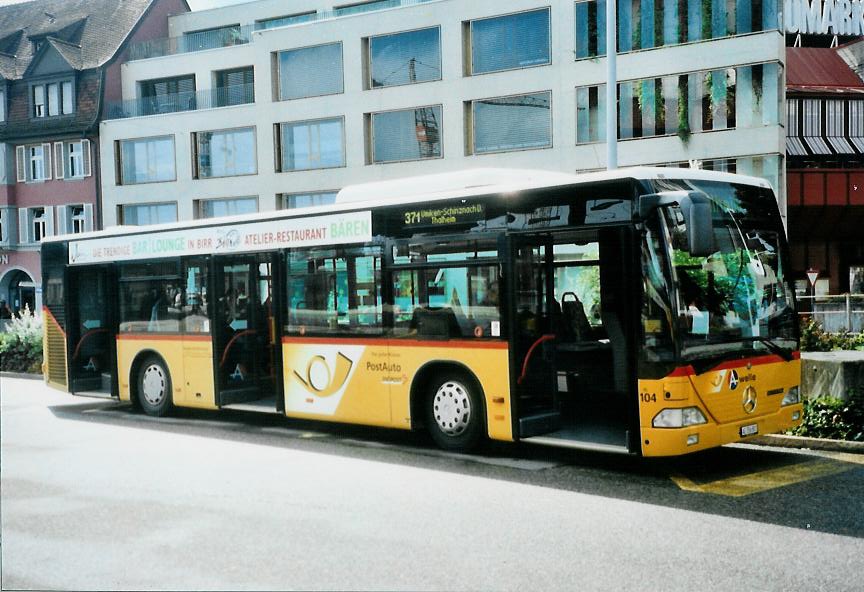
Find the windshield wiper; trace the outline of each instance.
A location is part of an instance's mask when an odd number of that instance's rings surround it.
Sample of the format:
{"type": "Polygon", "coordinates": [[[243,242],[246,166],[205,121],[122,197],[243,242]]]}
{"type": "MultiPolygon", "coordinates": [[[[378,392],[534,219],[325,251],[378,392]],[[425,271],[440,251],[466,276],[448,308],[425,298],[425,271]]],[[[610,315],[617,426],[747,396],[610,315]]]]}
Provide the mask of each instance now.
{"type": "Polygon", "coordinates": [[[763,344],[774,354],[778,355],[786,361],[791,361],[793,358],[793,354],[792,350],[786,349],[770,339],[762,336],[753,336],[744,338],[742,339],[746,342],[759,342],[763,344]]]}

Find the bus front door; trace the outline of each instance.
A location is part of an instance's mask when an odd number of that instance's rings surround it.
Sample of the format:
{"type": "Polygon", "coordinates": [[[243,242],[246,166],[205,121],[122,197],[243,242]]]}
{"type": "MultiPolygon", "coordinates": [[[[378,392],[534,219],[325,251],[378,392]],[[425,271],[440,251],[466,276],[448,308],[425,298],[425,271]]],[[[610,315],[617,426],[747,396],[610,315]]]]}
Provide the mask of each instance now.
{"type": "Polygon", "coordinates": [[[216,370],[216,401],[218,406],[255,402],[256,407],[277,410],[277,388],[276,371],[278,366],[277,351],[278,338],[271,292],[273,278],[272,271],[276,268],[274,254],[215,257],[214,359],[216,370]]]}
{"type": "Polygon", "coordinates": [[[116,283],[113,266],[77,268],[74,273],[69,273],[69,284],[67,308],[69,316],[68,328],[69,334],[67,354],[70,382],[70,392],[79,394],[88,393],[117,394],[115,364],[116,364],[115,341],[116,337],[114,308],[117,302],[116,283]]]}
{"type": "Polygon", "coordinates": [[[514,239],[511,271],[514,306],[510,308],[514,356],[515,390],[518,394],[519,438],[550,444],[619,452],[630,452],[635,399],[627,396],[634,391],[635,373],[632,367],[629,335],[634,334],[630,279],[633,275],[627,245],[633,242],[621,228],[581,230],[514,239]]]}

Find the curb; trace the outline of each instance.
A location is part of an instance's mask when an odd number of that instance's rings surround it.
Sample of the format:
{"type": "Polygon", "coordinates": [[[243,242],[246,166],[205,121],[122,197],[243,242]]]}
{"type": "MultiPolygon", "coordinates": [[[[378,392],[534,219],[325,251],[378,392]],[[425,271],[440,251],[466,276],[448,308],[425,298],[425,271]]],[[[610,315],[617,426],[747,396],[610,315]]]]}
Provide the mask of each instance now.
{"type": "Polygon", "coordinates": [[[4,377],[20,379],[43,380],[43,374],[19,373],[18,372],[2,371],[0,373],[0,377],[4,377]]]}
{"type": "Polygon", "coordinates": [[[773,434],[754,438],[743,443],[767,446],[790,448],[806,448],[816,450],[844,452],[851,453],[864,454],[864,442],[813,438],[781,434],[773,434]]]}

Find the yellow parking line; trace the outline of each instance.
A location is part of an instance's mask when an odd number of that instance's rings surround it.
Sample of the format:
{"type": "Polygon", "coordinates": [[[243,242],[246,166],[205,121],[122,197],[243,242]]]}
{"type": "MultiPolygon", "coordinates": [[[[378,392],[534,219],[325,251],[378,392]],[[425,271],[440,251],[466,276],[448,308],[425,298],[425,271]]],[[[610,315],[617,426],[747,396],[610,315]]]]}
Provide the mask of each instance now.
{"type": "MultiPolygon", "coordinates": [[[[855,468],[854,464],[832,460],[815,460],[769,470],[719,480],[700,484],[681,474],[676,474],[669,476],[679,488],[688,491],[738,497],[749,495],[812,480],[818,478],[841,473],[855,468]]],[[[857,459],[854,463],[862,463],[857,459]]]]}

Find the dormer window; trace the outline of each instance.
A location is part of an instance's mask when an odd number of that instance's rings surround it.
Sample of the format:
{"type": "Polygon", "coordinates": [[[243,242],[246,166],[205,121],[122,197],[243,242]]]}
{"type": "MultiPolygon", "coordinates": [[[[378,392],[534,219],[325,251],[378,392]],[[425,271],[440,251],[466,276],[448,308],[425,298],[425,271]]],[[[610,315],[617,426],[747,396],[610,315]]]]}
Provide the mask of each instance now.
{"type": "Polygon", "coordinates": [[[52,117],[74,113],[74,89],[72,81],[59,81],[41,84],[32,85],[32,116],[35,118],[52,117]]]}

